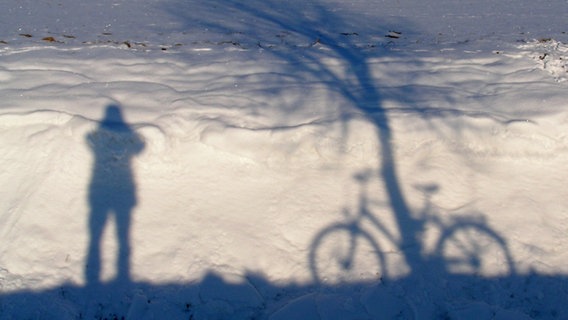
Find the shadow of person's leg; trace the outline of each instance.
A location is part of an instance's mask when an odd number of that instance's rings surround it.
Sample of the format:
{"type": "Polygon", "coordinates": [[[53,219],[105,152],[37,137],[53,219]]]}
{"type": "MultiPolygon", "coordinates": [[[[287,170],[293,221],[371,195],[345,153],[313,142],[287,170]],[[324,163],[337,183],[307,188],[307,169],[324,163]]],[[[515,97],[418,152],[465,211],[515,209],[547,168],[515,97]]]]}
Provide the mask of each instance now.
{"type": "Polygon", "coordinates": [[[90,235],[89,244],[85,269],[85,281],[90,285],[100,283],[101,263],[101,242],[102,234],[108,215],[108,210],[105,208],[93,206],[89,218],[89,229],[90,235]]]}
{"type": "Polygon", "coordinates": [[[132,207],[126,207],[124,208],[117,208],[116,215],[116,227],[119,250],[117,260],[117,276],[116,280],[119,282],[130,282],[130,256],[131,252],[130,245],[130,224],[132,207]]]}

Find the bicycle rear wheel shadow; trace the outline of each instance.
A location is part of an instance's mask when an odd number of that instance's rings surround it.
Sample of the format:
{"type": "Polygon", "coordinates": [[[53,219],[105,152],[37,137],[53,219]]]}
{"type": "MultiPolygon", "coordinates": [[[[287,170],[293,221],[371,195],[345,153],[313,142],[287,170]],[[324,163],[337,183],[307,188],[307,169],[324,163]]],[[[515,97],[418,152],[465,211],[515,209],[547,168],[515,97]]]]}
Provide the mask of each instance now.
{"type": "Polygon", "coordinates": [[[453,274],[468,274],[488,276],[509,276],[516,273],[514,262],[505,240],[485,223],[484,221],[467,216],[454,219],[452,224],[444,229],[438,240],[435,250],[435,256],[443,262],[446,272],[453,274]]]}

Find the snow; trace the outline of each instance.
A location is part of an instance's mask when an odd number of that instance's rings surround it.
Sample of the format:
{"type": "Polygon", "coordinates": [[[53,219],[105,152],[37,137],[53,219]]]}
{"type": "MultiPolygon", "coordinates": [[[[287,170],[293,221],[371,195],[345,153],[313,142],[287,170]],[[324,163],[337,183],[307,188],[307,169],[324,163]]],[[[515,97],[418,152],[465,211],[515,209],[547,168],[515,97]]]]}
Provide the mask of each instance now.
{"type": "Polygon", "coordinates": [[[566,178],[568,149],[566,98],[568,46],[566,1],[335,1],[225,1],[164,0],[36,1],[4,0],[0,6],[0,212],[0,319],[567,319],[568,275],[566,244],[568,221],[566,178]]]}

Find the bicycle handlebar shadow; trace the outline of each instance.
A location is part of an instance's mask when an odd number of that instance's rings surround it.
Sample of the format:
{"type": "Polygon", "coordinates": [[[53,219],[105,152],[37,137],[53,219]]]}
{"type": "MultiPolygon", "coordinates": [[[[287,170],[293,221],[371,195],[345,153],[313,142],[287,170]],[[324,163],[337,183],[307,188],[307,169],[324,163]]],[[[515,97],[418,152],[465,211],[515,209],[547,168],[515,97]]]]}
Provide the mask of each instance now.
{"type": "Polygon", "coordinates": [[[132,167],[132,159],[144,149],[144,143],[142,139],[125,121],[120,107],[115,105],[106,106],[105,114],[97,129],[86,136],[86,140],[94,155],[94,161],[90,183],[88,199],[90,206],[88,228],[90,237],[85,268],[85,277],[87,284],[92,285],[101,283],[101,246],[103,231],[113,217],[116,228],[116,237],[118,244],[118,252],[116,268],[116,283],[123,283],[130,282],[130,255],[131,251],[130,238],[131,218],[132,212],[137,203],[136,184],[132,167]]]}

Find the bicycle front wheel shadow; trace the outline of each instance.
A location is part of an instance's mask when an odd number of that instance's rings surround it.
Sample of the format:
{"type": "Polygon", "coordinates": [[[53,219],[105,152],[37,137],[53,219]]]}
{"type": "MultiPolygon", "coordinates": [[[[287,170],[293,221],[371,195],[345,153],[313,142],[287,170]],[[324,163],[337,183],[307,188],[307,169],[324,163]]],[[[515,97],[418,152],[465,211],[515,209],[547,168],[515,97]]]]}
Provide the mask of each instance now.
{"type": "Polygon", "coordinates": [[[384,255],[378,244],[369,233],[355,226],[344,224],[338,224],[327,228],[322,231],[314,238],[309,255],[309,263],[313,279],[316,284],[328,286],[334,286],[347,283],[352,284],[377,281],[386,277],[386,269],[384,255]]]}

